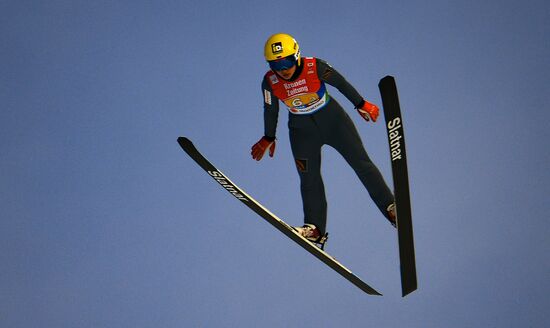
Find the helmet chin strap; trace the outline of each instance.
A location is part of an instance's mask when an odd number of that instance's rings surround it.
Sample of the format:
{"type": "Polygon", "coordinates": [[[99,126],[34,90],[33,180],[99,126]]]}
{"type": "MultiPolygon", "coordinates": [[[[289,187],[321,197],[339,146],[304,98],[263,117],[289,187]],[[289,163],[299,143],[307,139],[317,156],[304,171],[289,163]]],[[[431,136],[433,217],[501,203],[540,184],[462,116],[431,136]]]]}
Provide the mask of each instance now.
{"type": "Polygon", "coordinates": [[[296,67],[296,69],[291,79],[292,80],[296,78],[301,74],[303,67],[302,62],[303,64],[302,60],[301,55],[297,62],[296,67]]]}

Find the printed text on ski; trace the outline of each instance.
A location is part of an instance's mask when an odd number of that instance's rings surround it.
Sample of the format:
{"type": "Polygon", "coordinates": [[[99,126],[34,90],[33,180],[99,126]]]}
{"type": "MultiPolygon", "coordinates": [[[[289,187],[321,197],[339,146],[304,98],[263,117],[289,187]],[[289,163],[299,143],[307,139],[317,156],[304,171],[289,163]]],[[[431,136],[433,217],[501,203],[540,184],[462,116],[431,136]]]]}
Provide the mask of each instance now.
{"type": "Polygon", "coordinates": [[[218,183],[235,197],[240,200],[243,201],[248,202],[248,199],[238,190],[236,186],[235,186],[221,173],[217,171],[208,171],[208,174],[214,178],[218,183]]]}
{"type": "Polygon", "coordinates": [[[387,123],[390,144],[391,156],[391,160],[393,161],[402,159],[401,152],[401,144],[400,139],[402,139],[402,133],[399,132],[399,129],[401,129],[401,119],[398,117],[387,123]]]}

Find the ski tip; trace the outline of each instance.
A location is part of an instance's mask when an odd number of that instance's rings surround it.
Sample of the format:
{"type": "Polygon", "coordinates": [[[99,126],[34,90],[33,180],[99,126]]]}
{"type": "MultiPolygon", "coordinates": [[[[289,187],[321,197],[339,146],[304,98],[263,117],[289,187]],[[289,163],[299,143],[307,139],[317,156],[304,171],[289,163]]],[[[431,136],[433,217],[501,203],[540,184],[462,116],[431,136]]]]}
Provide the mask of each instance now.
{"type": "Polygon", "coordinates": [[[181,136],[177,138],[178,143],[182,146],[187,145],[192,145],[192,144],[191,140],[186,137],[181,136]]]}
{"type": "Polygon", "coordinates": [[[395,84],[395,79],[394,77],[390,75],[387,75],[381,79],[379,83],[379,86],[385,84],[395,84]]]}

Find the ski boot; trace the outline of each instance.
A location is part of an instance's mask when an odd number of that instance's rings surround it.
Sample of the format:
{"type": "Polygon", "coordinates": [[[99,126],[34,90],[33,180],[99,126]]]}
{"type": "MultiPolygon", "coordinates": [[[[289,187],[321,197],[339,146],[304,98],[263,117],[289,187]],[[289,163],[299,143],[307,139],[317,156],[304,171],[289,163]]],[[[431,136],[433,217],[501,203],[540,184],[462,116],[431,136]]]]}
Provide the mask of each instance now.
{"type": "Polygon", "coordinates": [[[387,208],[388,217],[388,221],[392,224],[393,227],[397,228],[396,211],[395,203],[391,203],[387,208]]]}
{"type": "Polygon", "coordinates": [[[311,224],[305,224],[301,227],[293,227],[300,235],[316,245],[322,250],[324,249],[324,246],[328,238],[328,233],[321,235],[320,231],[315,225],[311,224]]]}

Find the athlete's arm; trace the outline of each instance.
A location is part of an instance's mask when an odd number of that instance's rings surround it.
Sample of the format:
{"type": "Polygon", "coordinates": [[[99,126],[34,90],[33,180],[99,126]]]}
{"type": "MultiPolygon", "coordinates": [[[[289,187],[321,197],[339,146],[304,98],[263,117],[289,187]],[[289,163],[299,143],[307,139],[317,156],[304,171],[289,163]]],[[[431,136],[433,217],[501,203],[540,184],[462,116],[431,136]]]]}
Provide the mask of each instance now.
{"type": "Polygon", "coordinates": [[[264,135],[270,138],[275,138],[277,126],[279,110],[279,100],[272,92],[271,86],[264,77],[262,84],[262,88],[264,104],[264,135]]]}
{"type": "Polygon", "coordinates": [[[379,114],[379,108],[375,105],[363,99],[361,95],[357,91],[344,77],[329,64],[327,62],[317,58],[317,67],[318,75],[321,80],[337,88],[341,93],[345,95],[348,100],[353,103],[358,112],[366,121],[371,121],[376,122],[379,114]]]}
{"type": "Polygon", "coordinates": [[[363,98],[358,92],[340,73],[324,60],[316,58],[317,69],[318,75],[321,80],[338,89],[356,108],[360,106],[363,102],[363,98]]]}

